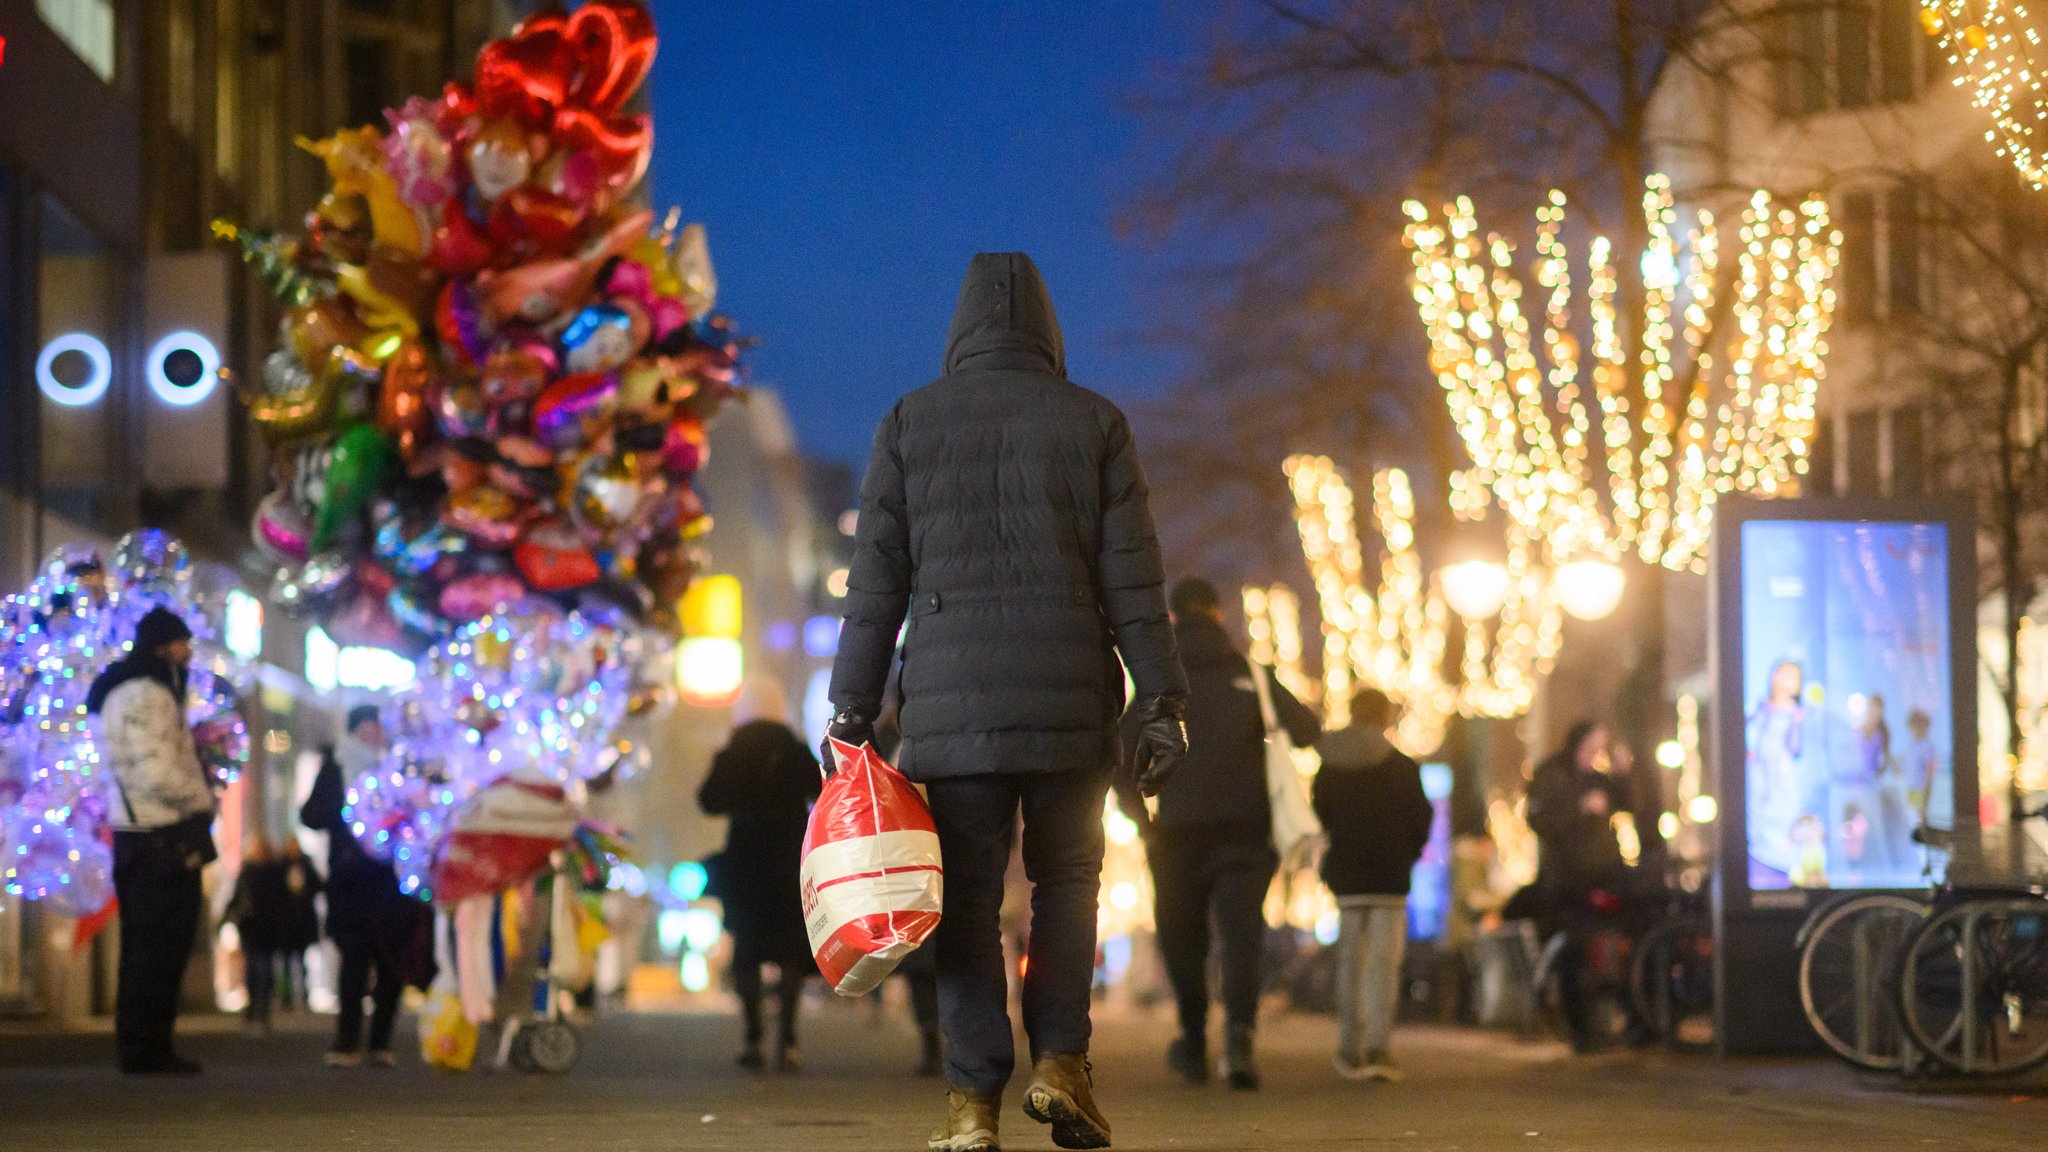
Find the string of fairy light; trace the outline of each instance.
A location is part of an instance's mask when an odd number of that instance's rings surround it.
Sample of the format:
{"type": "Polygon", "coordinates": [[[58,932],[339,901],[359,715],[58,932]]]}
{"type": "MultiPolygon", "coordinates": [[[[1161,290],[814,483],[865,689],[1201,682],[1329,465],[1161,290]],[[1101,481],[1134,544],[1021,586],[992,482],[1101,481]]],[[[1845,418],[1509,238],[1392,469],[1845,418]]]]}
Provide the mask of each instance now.
{"type": "Polygon", "coordinates": [[[1830,285],[1841,241],[1819,197],[1783,205],[1759,190],[1742,211],[1732,266],[1724,258],[1720,228],[1711,212],[1700,210],[1681,244],[1678,213],[1668,178],[1652,175],[1641,201],[1649,241],[1631,270],[1604,237],[1588,242],[1583,304],[1590,356],[1574,334],[1575,286],[1565,232],[1566,197],[1554,190],[1538,211],[1532,284],[1542,292],[1539,316],[1531,317],[1513,243],[1498,234],[1481,234],[1472,201],[1461,197],[1436,216],[1415,200],[1405,205],[1417,308],[1431,343],[1431,364],[1472,467],[1450,477],[1454,513],[1475,520],[1494,506],[1554,564],[1578,555],[1629,556],[1679,570],[1702,568],[1716,502],[1729,492],[1789,493],[1805,470],[1835,295],[1830,285]],[[1641,275],[1640,350],[1632,359],[1623,336],[1621,277],[1641,275]]]}
{"type": "Polygon", "coordinates": [[[1954,70],[1954,83],[1969,90],[1973,105],[1987,112],[1993,121],[1984,136],[2037,191],[2048,186],[2048,162],[2037,142],[2036,132],[2048,118],[2048,101],[2044,101],[2042,69],[2035,59],[2041,52],[2041,34],[2025,3],[2015,0],[1922,0],[1921,19],[1928,33],[1939,39],[1954,70]]]}
{"type": "Polygon", "coordinates": [[[1413,492],[1405,473],[1395,468],[1374,474],[1371,519],[1383,545],[1376,586],[1367,587],[1353,492],[1330,458],[1298,454],[1285,462],[1304,554],[1315,589],[1324,634],[1320,685],[1303,671],[1299,603],[1285,586],[1245,589],[1244,600],[1255,661],[1272,664],[1292,691],[1321,700],[1327,724],[1348,724],[1350,696],[1359,686],[1384,690],[1401,710],[1393,740],[1405,750],[1421,755],[1440,746],[1452,715],[1513,717],[1529,710],[1538,683],[1558,651],[1563,623],[1533,536],[1512,525],[1507,533],[1507,591],[1492,622],[1463,618],[1464,637],[1455,680],[1446,671],[1453,616],[1436,573],[1426,574],[1415,546],[1413,492]]]}

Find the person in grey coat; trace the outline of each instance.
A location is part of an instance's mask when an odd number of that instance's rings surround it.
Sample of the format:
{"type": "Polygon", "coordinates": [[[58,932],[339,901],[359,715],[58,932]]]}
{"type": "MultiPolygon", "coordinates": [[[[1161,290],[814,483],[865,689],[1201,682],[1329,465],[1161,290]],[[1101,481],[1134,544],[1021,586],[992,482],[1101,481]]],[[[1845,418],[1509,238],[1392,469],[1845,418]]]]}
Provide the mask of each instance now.
{"type": "Polygon", "coordinates": [[[903,621],[899,767],[926,787],[945,862],[946,901],[935,941],[949,1087],[947,1120],[929,1141],[934,1152],[978,1152],[995,1148],[1000,1097],[1015,1064],[998,917],[1019,814],[1034,911],[1022,1012],[1035,1063],[1024,1109],[1064,1148],[1107,1147],[1110,1127],[1094,1103],[1086,1062],[1105,798],[1122,753],[1116,724],[1124,706],[1123,669],[1135,685],[1139,721],[1135,782],[1150,795],[1178,765],[1187,745],[1181,718],[1187,691],[1165,602],[1163,565],[1130,427],[1113,403],[1066,380],[1064,349],[1049,293],[1028,255],[975,255],[960,290],[941,379],[900,399],[879,427],[863,489],[841,641],[833,677],[831,736],[855,744],[870,742],[903,621]]]}

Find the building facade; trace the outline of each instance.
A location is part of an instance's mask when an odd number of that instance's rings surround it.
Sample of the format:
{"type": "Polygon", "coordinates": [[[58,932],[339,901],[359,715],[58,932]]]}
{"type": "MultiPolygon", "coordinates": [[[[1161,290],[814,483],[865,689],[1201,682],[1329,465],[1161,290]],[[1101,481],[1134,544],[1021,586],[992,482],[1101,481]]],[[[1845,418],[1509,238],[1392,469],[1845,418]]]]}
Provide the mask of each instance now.
{"type": "MultiPolygon", "coordinates": [[[[1979,747],[1985,818],[2003,815],[2013,745],[1998,682],[2005,664],[2005,585],[2014,583],[2026,608],[2036,608],[2041,549],[2048,540],[2036,513],[2007,512],[1999,456],[2009,447],[2022,466],[2038,471],[2048,434],[2048,198],[2028,188],[1986,139],[1991,122],[1953,77],[1946,47],[1923,26],[1919,0],[1842,0],[1789,6],[1780,0],[1726,0],[1711,34],[1669,74],[1657,93],[1653,130],[1658,165],[1671,176],[1679,198],[1729,218],[1754,188],[1785,196],[1822,193],[1843,239],[1834,284],[1838,299],[1804,493],[1812,496],[1973,498],[1979,510],[1980,635],[1979,747]],[[2005,573],[2001,518],[2014,516],[2019,568],[2005,573]]],[[[2048,698],[2048,645],[2030,628],[2022,661],[2022,736],[2038,725],[2048,698]]],[[[2028,741],[2021,777],[2048,782],[2044,741],[2028,741]]],[[[2047,496],[2023,478],[2013,489],[2014,509],[2047,496]]]]}
{"type": "MultiPolygon", "coordinates": [[[[381,119],[381,110],[468,73],[477,48],[531,5],[503,0],[9,0],[0,14],[0,326],[0,589],[24,586],[47,550],[69,541],[107,542],[140,525],[166,527],[190,545],[209,584],[263,595],[269,576],[248,545],[247,516],[267,485],[268,451],[211,365],[252,377],[276,339],[277,308],[263,285],[212,238],[211,221],[224,216],[261,228],[293,228],[326,188],[324,167],[294,141],[381,119]]],[[[262,639],[261,697],[250,700],[257,761],[228,801],[237,816],[224,827],[285,835],[302,751],[329,733],[344,698],[305,683],[306,627],[273,615],[262,639]]],[[[106,953],[73,955],[40,945],[36,909],[0,895],[0,1010],[73,1017],[106,1007],[112,992],[106,953]]],[[[192,999],[209,999],[207,966],[194,965],[192,999]]]]}

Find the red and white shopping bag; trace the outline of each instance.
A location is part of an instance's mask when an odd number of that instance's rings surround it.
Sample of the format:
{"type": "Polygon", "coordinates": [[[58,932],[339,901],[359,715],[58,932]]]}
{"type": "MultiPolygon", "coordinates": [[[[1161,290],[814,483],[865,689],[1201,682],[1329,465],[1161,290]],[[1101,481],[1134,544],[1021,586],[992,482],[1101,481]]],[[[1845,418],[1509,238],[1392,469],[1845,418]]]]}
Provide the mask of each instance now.
{"type": "Polygon", "coordinates": [[[801,865],[802,896],[809,939],[818,967],[835,992],[848,996],[863,995],[878,986],[937,927],[942,905],[942,865],[937,834],[921,790],[866,745],[857,748],[835,740],[830,743],[838,769],[825,783],[808,822],[801,865]]]}

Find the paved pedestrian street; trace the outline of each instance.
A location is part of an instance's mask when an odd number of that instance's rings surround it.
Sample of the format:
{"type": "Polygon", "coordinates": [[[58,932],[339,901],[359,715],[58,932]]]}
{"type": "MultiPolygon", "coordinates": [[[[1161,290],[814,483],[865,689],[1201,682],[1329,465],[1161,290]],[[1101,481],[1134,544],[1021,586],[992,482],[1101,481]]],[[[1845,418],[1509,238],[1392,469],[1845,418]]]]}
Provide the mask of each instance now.
{"type": "MultiPolygon", "coordinates": [[[[614,1015],[587,1029],[584,1062],[557,1079],[480,1071],[454,1077],[426,1070],[410,1047],[396,1070],[321,1068],[321,1019],[261,1041],[215,1027],[185,1043],[208,1068],[199,1080],[129,1080],[112,1071],[111,1037],[0,1033],[0,1149],[42,1152],[160,1150],[203,1152],[453,1152],[649,1152],[673,1149],[921,1150],[942,1098],[934,1083],[911,1078],[916,1042],[907,1021],[860,1005],[828,1004],[808,1014],[801,1076],[753,1076],[733,1066],[739,1023],[724,1015],[614,1015]]],[[[1733,1060],[1660,1053],[1571,1058],[1560,1047],[1453,1029],[1407,1029],[1398,1038],[1408,1081],[1391,1087],[1341,1082],[1327,1062],[1335,1027],[1326,1019],[1282,1017],[1264,1031],[1265,1090],[1252,1095],[1180,1086],[1162,1067],[1165,1020],[1111,1014],[1099,1023],[1095,1075],[1120,1149],[1165,1152],[1359,1148],[1430,1152],[1729,1149],[1796,1152],[2038,1148],[2048,1125],[2048,1081],[1990,1089],[1865,1077],[1823,1060],[1733,1060]]],[[[1005,1147],[1051,1148],[1047,1131],[1020,1116],[1018,1083],[1005,1101],[1005,1147]]]]}

